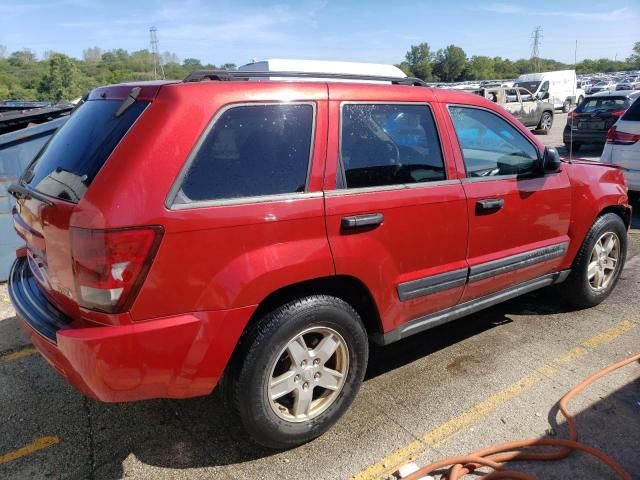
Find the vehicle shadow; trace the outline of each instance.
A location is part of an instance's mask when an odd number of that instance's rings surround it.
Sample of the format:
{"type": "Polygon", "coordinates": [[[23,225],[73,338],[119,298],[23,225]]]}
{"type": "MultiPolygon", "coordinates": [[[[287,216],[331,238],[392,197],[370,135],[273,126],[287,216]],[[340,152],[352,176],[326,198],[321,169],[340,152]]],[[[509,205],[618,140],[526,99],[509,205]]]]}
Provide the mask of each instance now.
{"type": "Polygon", "coordinates": [[[556,295],[544,295],[549,289],[543,289],[506,302],[477,313],[412,336],[384,347],[371,344],[369,362],[365,381],[394,370],[414,361],[501,325],[512,322],[509,315],[531,315],[536,316],[563,313],[575,310],[556,295]]]}
{"type": "MultiPolygon", "coordinates": [[[[215,471],[227,465],[242,464],[278,454],[279,452],[254,445],[247,440],[245,435],[227,409],[220,391],[216,389],[211,396],[184,400],[163,400],[125,404],[107,405],[91,401],[91,417],[95,424],[93,428],[97,466],[92,473],[95,479],[120,479],[124,473],[123,466],[131,454],[148,466],[179,469],[207,467],[215,471]],[[118,445],[117,450],[102,451],[104,445],[118,445]]],[[[497,326],[511,322],[507,315],[514,314],[542,315],[568,311],[560,302],[538,300],[534,293],[492,308],[485,311],[413,336],[385,347],[371,346],[370,359],[365,381],[371,379],[497,326]]],[[[292,452],[293,456],[307,454],[309,446],[302,446],[292,452]]],[[[331,442],[325,435],[312,443],[331,442]]],[[[278,465],[279,460],[270,463],[270,468],[278,465]]],[[[256,469],[256,479],[261,475],[256,469]]],[[[324,448],[321,444],[315,451],[324,448]]],[[[246,464],[243,468],[252,468],[246,464]]]]}

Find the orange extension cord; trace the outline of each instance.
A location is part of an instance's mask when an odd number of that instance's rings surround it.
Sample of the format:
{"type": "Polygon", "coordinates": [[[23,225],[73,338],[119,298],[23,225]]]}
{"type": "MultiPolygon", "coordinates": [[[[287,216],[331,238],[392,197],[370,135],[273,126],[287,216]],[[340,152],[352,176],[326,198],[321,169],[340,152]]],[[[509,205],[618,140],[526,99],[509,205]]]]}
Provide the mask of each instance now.
{"type": "Polygon", "coordinates": [[[583,381],[562,397],[559,404],[559,410],[565,418],[569,429],[569,439],[534,439],[504,443],[483,449],[467,455],[452,457],[433,463],[422,468],[408,476],[403,480],[416,480],[433,472],[451,467],[445,478],[449,480],[457,480],[483,466],[491,467],[494,471],[484,476],[483,480],[505,479],[528,480],[537,480],[536,476],[529,473],[510,470],[503,470],[504,462],[513,461],[546,461],[563,459],[570,455],[574,450],[579,450],[590,454],[600,460],[608,466],[623,480],[631,480],[631,476],[616,462],[611,458],[597,449],[577,441],[577,427],[574,419],[567,409],[568,403],[580,392],[600,378],[621,367],[636,361],[640,361],[640,354],[636,354],[601,370],[583,381]],[[528,448],[541,446],[552,446],[561,447],[548,452],[530,452],[528,448]]]}

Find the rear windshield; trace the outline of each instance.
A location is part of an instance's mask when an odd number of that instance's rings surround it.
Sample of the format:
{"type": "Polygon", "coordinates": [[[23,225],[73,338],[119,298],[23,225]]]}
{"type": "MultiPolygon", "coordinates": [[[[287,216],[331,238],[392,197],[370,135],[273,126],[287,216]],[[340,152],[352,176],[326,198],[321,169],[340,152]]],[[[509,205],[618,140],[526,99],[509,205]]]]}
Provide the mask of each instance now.
{"type": "Polygon", "coordinates": [[[575,110],[580,113],[585,113],[599,111],[616,111],[628,107],[628,100],[624,97],[612,97],[593,97],[585,99],[575,110]]]}
{"type": "Polygon", "coordinates": [[[30,187],[42,193],[68,201],[76,202],[80,200],[98,172],[116,146],[148,104],[148,102],[135,102],[117,118],[115,114],[122,102],[121,100],[93,100],[85,103],[76,110],[65,124],[54,135],[36,157],[22,177],[30,187]]]}
{"type": "Polygon", "coordinates": [[[640,121],[640,95],[631,106],[625,113],[622,118],[622,120],[627,121],[640,121]]]}

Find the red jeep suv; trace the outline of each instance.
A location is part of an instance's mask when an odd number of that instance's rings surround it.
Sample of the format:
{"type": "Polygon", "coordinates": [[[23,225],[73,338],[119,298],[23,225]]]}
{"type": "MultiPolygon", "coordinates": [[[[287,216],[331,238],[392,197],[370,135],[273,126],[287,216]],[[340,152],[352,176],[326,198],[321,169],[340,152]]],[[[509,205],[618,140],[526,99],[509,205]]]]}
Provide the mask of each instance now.
{"type": "Polygon", "coordinates": [[[556,150],[544,147],[523,125],[497,105],[477,95],[430,88],[415,79],[331,75],[284,73],[199,71],[182,81],[121,84],[95,89],[43,149],[10,190],[17,200],[13,223],[25,242],[11,271],[9,291],[21,322],[34,345],[60,374],[85,394],[105,402],[208,395],[220,381],[229,405],[254,441],[276,449],[296,446],[325,432],[348,408],[364,379],[370,341],[385,345],[522,294],[556,284],[577,307],[599,304],[613,289],[624,265],[631,212],[622,171],[608,164],[560,161],[556,150]]]}

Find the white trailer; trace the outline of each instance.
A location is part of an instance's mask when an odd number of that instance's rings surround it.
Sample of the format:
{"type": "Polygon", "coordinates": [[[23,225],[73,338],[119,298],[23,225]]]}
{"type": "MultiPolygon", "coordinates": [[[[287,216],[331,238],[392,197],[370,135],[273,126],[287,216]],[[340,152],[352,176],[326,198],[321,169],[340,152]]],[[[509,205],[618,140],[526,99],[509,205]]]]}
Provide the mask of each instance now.
{"type": "Polygon", "coordinates": [[[585,96],[585,91],[577,87],[577,79],[575,70],[558,71],[524,74],[517,78],[514,86],[525,88],[533,93],[538,99],[546,101],[553,104],[555,109],[561,109],[566,112],[570,111],[571,106],[579,104],[585,96]]]}

